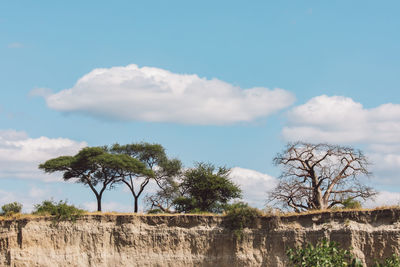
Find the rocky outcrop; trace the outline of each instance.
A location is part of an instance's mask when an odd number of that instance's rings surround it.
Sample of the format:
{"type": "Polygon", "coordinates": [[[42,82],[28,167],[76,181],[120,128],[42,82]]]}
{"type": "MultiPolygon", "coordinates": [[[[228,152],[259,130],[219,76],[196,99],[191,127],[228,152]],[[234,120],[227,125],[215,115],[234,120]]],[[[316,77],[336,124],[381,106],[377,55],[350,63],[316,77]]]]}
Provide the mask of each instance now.
{"type": "Polygon", "coordinates": [[[285,252],[287,248],[324,238],[338,242],[344,247],[353,247],[353,252],[369,266],[373,264],[373,259],[382,259],[400,251],[400,209],[386,209],[384,210],[333,212],[277,217],[262,217],[258,219],[254,228],[244,230],[243,237],[239,242],[232,233],[224,227],[224,218],[220,216],[179,215],[175,216],[149,215],[86,215],[73,222],[64,222],[54,223],[51,218],[37,218],[6,220],[0,222],[0,266],[94,266],[98,267],[107,266],[227,266],[285,266],[286,260],[285,252]]]}

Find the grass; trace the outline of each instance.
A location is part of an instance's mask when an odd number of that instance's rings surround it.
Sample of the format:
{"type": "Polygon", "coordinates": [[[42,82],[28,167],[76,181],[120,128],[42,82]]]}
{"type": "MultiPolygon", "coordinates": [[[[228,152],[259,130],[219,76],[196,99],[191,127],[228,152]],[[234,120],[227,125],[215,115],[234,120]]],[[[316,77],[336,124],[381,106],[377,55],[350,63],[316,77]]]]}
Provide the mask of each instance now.
{"type": "Polygon", "coordinates": [[[400,206],[398,205],[394,205],[396,206],[381,206],[373,208],[361,208],[349,209],[341,208],[333,209],[319,210],[315,210],[305,211],[300,213],[292,212],[278,212],[278,216],[286,217],[303,215],[314,214],[330,213],[351,212],[364,212],[380,210],[391,210],[395,209],[396,210],[400,210],[400,206]]]}
{"type": "MultiPolygon", "coordinates": [[[[273,213],[267,212],[261,212],[260,217],[286,217],[307,215],[314,214],[332,213],[353,212],[368,212],[380,210],[400,210],[400,206],[379,206],[381,207],[371,208],[345,209],[316,210],[313,210],[299,213],[291,212],[283,212],[281,211],[273,213]]],[[[218,217],[222,217],[226,215],[222,214],[206,213],[186,214],[182,214],[178,213],[172,214],[168,213],[150,214],[143,213],[121,212],[84,212],[81,216],[136,216],[157,217],[161,216],[168,217],[176,217],[183,216],[192,217],[197,216],[218,217]]],[[[52,218],[52,215],[42,215],[32,214],[18,213],[8,216],[0,216],[0,221],[23,219],[48,218],[52,218]]]]}

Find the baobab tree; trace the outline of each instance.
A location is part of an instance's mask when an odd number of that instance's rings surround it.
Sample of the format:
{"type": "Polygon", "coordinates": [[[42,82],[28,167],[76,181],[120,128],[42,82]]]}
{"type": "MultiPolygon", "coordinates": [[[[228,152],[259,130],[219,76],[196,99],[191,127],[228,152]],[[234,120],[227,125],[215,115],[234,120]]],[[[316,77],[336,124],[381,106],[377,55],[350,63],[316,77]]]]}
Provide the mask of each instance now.
{"type": "Polygon", "coordinates": [[[376,193],[373,189],[360,182],[359,176],[370,176],[368,169],[369,162],[362,151],[347,147],[337,145],[323,144],[314,144],[302,142],[289,143],[283,153],[279,153],[273,160],[274,164],[282,167],[282,173],[279,179],[278,185],[269,193],[269,201],[276,201],[288,206],[297,212],[308,210],[317,210],[328,209],[344,203],[350,200],[361,199],[365,200],[374,196],[376,193]]]}

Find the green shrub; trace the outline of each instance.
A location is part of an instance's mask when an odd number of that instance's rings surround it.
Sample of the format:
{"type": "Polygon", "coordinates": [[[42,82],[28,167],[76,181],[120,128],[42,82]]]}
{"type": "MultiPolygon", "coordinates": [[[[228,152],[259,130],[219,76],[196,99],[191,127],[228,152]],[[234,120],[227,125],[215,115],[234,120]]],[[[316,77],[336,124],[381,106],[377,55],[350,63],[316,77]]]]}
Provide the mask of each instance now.
{"type": "Polygon", "coordinates": [[[400,257],[398,255],[394,254],[392,256],[385,259],[384,262],[380,263],[376,261],[374,267],[400,267],[400,257]]]}
{"type": "Polygon", "coordinates": [[[345,200],[344,200],[342,204],[344,209],[358,209],[362,208],[361,202],[354,199],[349,198],[345,200]]]}
{"type": "Polygon", "coordinates": [[[151,209],[146,212],[149,214],[159,214],[164,212],[162,210],[157,208],[158,209],[151,209]]]}
{"type": "Polygon", "coordinates": [[[2,210],[1,215],[8,216],[12,215],[13,214],[20,213],[22,209],[22,204],[18,202],[14,202],[6,204],[1,207],[2,210]]]}
{"type": "Polygon", "coordinates": [[[238,202],[233,204],[225,206],[226,215],[225,213],[225,225],[228,229],[232,230],[237,239],[241,240],[243,233],[243,229],[247,227],[252,227],[255,222],[257,217],[261,216],[261,212],[258,209],[250,207],[248,204],[242,202],[238,202]]]}
{"type": "Polygon", "coordinates": [[[84,212],[84,210],[77,208],[76,207],[72,205],[68,205],[66,201],[60,201],[57,203],[51,200],[46,200],[39,204],[35,205],[34,208],[33,214],[40,215],[50,215],[54,216],[56,221],[69,220],[76,220],[77,217],[81,216],[84,212]]]}
{"type": "Polygon", "coordinates": [[[288,249],[286,253],[292,266],[299,267],[305,267],[303,266],[312,267],[337,267],[346,266],[361,267],[363,266],[360,260],[356,259],[349,250],[339,249],[336,242],[329,242],[323,239],[314,246],[311,244],[307,244],[305,248],[288,249]]]}

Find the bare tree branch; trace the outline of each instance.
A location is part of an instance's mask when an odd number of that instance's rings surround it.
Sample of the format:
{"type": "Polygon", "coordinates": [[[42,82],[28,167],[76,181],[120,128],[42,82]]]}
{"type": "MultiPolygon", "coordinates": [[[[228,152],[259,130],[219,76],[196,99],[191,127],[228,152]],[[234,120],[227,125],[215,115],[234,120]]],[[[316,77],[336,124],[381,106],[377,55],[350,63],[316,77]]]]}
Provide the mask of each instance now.
{"type": "Polygon", "coordinates": [[[273,160],[274,164],[282,167],[282,171],[278,185],[269,195],[269,202],[273,201],[278,202],[291,208],[296,211],[315,209],[324,209],[331,208],[337,205],[343,204],[345,200],[360,198],[365,200],[372,197],[377,194],[373,189],[364,185],[359,182],[358,177],[363,176],[370,176],[368,169],[369,162],[362,152],[353,148],[336,145],[322,144],[312,144],[303,142],[289,143],[285,150],[277,155],[273,160]]]}

